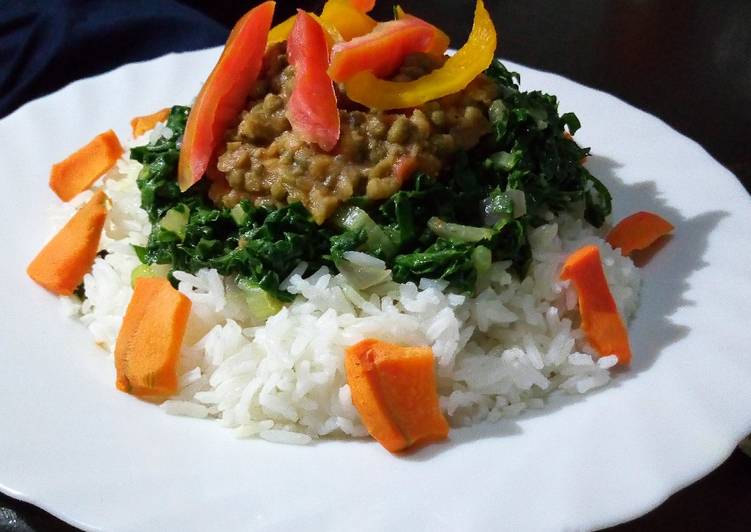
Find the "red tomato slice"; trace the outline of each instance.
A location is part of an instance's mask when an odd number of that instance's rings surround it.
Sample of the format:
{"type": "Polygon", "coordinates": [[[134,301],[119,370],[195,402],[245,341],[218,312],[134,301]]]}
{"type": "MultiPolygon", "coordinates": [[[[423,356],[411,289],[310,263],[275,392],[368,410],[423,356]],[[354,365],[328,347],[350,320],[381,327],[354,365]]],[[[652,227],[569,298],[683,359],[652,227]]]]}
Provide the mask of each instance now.
{"type": "Polygon", "coordinates": [[[287,115],[293,130],[305,141],[318,144],[324,151],[331,151],[338,142],[340,131],[339,114],[333,84],[326,71],[328,64],[328,49],[323,29],[310,14],[298,9],[298,15],[294,26],[288,38],[287,48],[289,61],[295,68],[295,76],[294,87],[288,104],[287,115]]]}
{"type": "Polygon", "coordinates": [[[411,53],[433,51],[436,47],[436,28],[415,17],[407,16],[401,19],[378,24],[372,32],[345,42],[335,44],[332,49],[332,58],[328,73],[334,81],[344,81],[360,71],[371,71],[377,78],[384,78],[394,73],[403,62],[405,56],[411,53]]]}
{"type": "Polygon", "coordinates": [[[226,130],[244,106],[246,98],[257,78],[261,68],[266,46],[267,37],[275,7],[275,1],[268,1],[247,12],[234,26],[219,60],[200,91],[189,115],[183,140],[178,167],[178,181],[181,191],[185,191],[203,177],[216,153],[226,130]]]}
{"type": "Polygon", "coordinates": [[[357,9],[363,13],[367,13],[373,9],[377,0],[349,0],[350,4],[357,9]]]}
{"type": "Polygon", "coordinates": [[[406,19],[423,24],[431,28],[434,33],[433,42],[430,48],[424,52],[436,55],[443,55],[446,51],[449,45],[450,39],[448,35],[438,28],[424,20],[409,14],[403,11],[400,6],[396,7],[397,20],[406,19]]]}

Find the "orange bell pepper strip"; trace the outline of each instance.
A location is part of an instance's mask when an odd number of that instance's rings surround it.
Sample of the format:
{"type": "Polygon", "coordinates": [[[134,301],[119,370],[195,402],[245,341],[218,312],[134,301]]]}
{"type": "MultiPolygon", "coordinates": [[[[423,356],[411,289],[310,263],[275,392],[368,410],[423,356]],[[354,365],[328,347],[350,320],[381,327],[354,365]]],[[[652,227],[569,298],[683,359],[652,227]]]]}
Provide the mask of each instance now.
{"type": "Polygon", "coordinates": [[[346,95],[354,101],[370,108],[385,110],[416,107],[426,102],[460,91],[487,68],[493,60],[496,46],[496,33],[491,19],[481,0],[477,0],[473,27],[467,42],[439,68],[420,78],[409,82],[397,82],[378,79],[371,72],[361,72],[355,75],[345,83],[346,95]]]}
{"type": "Polygon", "coordinates": [[[621,254],[629,257],[633,251],[646,249],[663,236],[668,234],[674,229],[673,225],[658,215],[650,212],[640,211],[629,216],[620,221],[607,235],[606,239],[614,249],[620,248],[621,254]]]}
{"type": "Polygon", "coordinates": [[[432,29],[434,35],[432,45],[424,52],[434,55],[443,55],[446,51],[450,43],[450,39],[448,35],[438,28],[420,18],[416,17],[405,12],[398,4],[394,9],[397,20],[410,20],[421,23],[432,29]]]}
{"type": "Polygon", "coordinates": [[[183,139],[178,168],[178,182],[182,192],[201,179],[215,156],[226,130],[242,109],[246,98],[260,71],[275,5],[275,1],[267,1],[252,9],[241,18],[233,28],[220,58],[198,95],[189,115],[183,139]]]}
{"type": "Polygon", "coordinates": [[[37,283],[55,294],[64,295],[71,295],[81,283],[85,275],[91,268],[96,256],[107,212],[106,205],[107,195],[99,189],[92,197],[45,246],[27,267],[27,274],[37,283]]]}
{"type": "Polygon", "coordinates": [[[416,443],[439,440],[448,437],[449,426],[440,409],[436,384],[433,353],[430,347],[404,347],[372,339],[366,339],[348,348],[345,354],[345,369],[353,403],[369,433],[389,451],[396,452],[404,450],[416,443]]]}
{"type": "Polygon", "coordinates": [[[170,113],[170,108],[165,108],[149,115],[135,117],[131,120],[132,134],[134,138],[139,136],[155,127],[157,123],[166,121],[170,113]]]}
{"type": "Polygon", "coordinates": [[[60,162],[53,165],[50,173],[49,186],[58,196],[62,200],[67,202],[81,192],[87,189],[102,175],[112,168],[123,153],[123,149],[116,134],[111,129],[98,135],[87,144],[60,162]]]}
{"type": "Polygon", "coordinates": [[[295,67],[295,77],[293,90],[288,103],[287,116],[293,129],[300,137],[309,142],[318,144],[323,151],[331,151],[337,143],[340,133],[340,119],[333,83],[326,73],[328,62],[328,51],[323,28],[307,13],[299,9],[295,24],[288,38],[288,55],[290,64],[295,67]]]}
{"type": "Polygon", "coordinates": [[[173,288],[167,278],[138,278],[117,338],[115,349],[116,386],[119,390],[139,396],[165,396],[175,394],[178,388],[178,372],[179,354],[191,308],[191,301],[183,294],[173,288]]]}
{"type": "Polygon", "coordinates": [[[335,44],[332,48],[332,55],[328,73],[333,80],[340,82],[348,79],[358,72],[369,71],[376,77],[384,78],[393,74],[403,62],[406,55],[416,52],[425,52],[433,47],[435,32],[433,28],[415,19],[404,18],[400,20],[379,23],[371,32],[348,41],[335,44]]]}
{"type": "Polygon", "coordinates": [[[559,275],[562,280],[572,280],[577,291],[582,328],[590,344],[601,356],[616,355],[619,364],[628,365],[632,358],[627,329],[620,315],[607,283],[600,257],[599,249],[594,245],[587,245],[572,253],[566,260],[559,275]]]}

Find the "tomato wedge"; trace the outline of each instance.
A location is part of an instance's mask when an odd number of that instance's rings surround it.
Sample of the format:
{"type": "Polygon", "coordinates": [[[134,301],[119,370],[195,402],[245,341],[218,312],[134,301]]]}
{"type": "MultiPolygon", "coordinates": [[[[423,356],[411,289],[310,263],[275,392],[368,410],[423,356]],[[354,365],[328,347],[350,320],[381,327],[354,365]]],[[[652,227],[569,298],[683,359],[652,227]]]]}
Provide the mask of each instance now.
{"type": "Polygon", "coordinates": [[[385,78],[394,73],[403,62],[405,55],[416,52],[426,52],[434,47],[435,29],[429,25],[413,17],[406,17],[402,19],[378,24],[372,32],[353,39],[347,42],[338,43],[333,46],[331,64],[328,71],[331,78],[336,81],[345,81],[358,72],[369,71],[378,78],[385,78]]]}
{"type": "Polygon", "coordinates": [[[443,55],[449,46],[450,40],[449,36],[440,29],[424,20],[407,13],[400,6],[395,7],[396,20],[409,19],[421,23],[429,27],[433,30],[434,34],[433,42],[430,48],[425,52],[434,55],[443,55]]]}
{"type": "Polygon", "coordinates": [[[261,67],[275,6],[275,1],[267,1],[246,13],[233,28],[220,58],[198,95],[188,118],[178,165],[178,182],[182,192],[202,178],[213,158],[227,128],[243,108],[247,95],[258,77],[261,67]]]}
{"type": "Polygon", "coordinates": [[[326,71],[328,64],[328,49],[323,29],[310,14],[299,9],[295,24],[288,38],[288,53],[289,61],[295,68],[295,76],[294,87],[288,104],[287,115],[293,130],[305,141],[318,144],[324,151],[331,151],[338,142],[340,131],[339,114],[333,84],[326,71]]]}

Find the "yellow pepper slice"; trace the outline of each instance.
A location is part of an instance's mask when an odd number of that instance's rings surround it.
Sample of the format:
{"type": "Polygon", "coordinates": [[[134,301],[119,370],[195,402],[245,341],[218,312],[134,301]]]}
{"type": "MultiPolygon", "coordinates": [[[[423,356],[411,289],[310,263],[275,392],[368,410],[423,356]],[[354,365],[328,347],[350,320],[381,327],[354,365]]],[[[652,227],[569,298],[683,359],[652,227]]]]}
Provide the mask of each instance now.
{"type": "Polygon", "coordinates": [[[348,0],[328,0],[324,6],[320,16],[324,22],[329,23],[335,27],[345,41],[368,33],[374,28],[377,23],[373,18],[355,8],[348,0]]]}
{"type": "Polygon", "coordinates": [[[466,43],[439,68],[422,77],[410,82],[396,82],[378,79],[369,72],[358,73],[345,83],[346,95],[352,100],[370,108],[385,110],[415,107],[432,100],[460,91],[488,67],[493,59],[496,46],[496,31],[482,0],[477,0],[472,30],[466,43]]]}
{"type": "MultiPolygon", "coordinates": [[[[353,38],[370,32],[377,22],[369,16],[355,8],[348,0],[328,0],[324,6],[320,16],[313,15],[316,19],[327,32],[332,41],[349,40],[353,38]]],[[[296,14],[270,29],[268,36],[268,45],[286,41],[295,23],[296,14]]]]}
{"type": "Polygon", "coordinates": [[[286,40],[294,25],[296,18],[295,14],[284,21],[271,28],[268,34],[267,41],[267,45],[275,44],[286,40]]]}

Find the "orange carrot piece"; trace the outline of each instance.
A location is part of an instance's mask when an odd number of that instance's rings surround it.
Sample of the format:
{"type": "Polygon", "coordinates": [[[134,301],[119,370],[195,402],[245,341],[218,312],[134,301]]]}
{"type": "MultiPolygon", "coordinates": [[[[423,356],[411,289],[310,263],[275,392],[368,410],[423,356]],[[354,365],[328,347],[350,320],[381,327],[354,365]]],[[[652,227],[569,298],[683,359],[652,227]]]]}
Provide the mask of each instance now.
{"type": "Polygon", "coordinates": [[[629,216],[620,221],[607,235],[606,239],[614,249],[620,248],[621,254],[629,257],[633,251],[648,248],[660,238],[673,230],[674,226],[658,215],[650,212],[640,211],[629,216]]]}
{"type": "Polygon", "coordinates": [[[100,189],[93,196],[44,247],[28,266],[27,273],[33,280],[51,292],[62,295],[71,295],[81,283],[85,274],[89,271],[95,259],[107,211],[106,206],[107,195],[100,189]]]}
{"type": "Polygon", "coordinates": [[[429,347],[417,347],[413,348],[401,348],[378,361],[379,384],[388,408],[396,424],[406,436],[410,445],[417,442],[443,439],[448,435],[449,425],[440,410],[436,385],[433,353],[429,347]]]}
{"type": "Polygon", "coordinates": [[[560,276],[564,280],[571,280],[577,289],[582,328],[589,342],[601,356],[616,354],[619,364],[628,365],[632,356],[630,348],[627,329],[619,314],[617,307],[607,283],[600,257],[599,249],[593,244],[581,248],[571,254],[564,263],[560,276]]]}
{"type": "Polygon", "coordinates": [[[93,182],[115,165],[116,161],[123,153],[123,149],[114,131],[109,130],[98,135],[87,144],[62,161],[57,163],[52,166],[49,183],[51,189],[64,201],[68,201],[81,192],[89,188],[93,182]]]}
{"type": "Polygon", "coordinates": [[[251,9],[233,27],[220,58],[199,93],[188,117],[178,164],[178,181],[181,191],[185,191],[202,178],[215,157],[227,129],[245,105],[245,101],[260,72],[275,6],[275,1],[267,1],[251,9]]]}
{"type": "Polygon", "coordinates": [[[172,287],[167,279],[155,278],[138,278],[118,336],[115,349],[116,387],[120,390],[138,396],[166,396],[176,393],[178,386],[177,370],[180,350],[191,308],[191,301],[183,294],[172,287]]]}
{"type": "Polygon", "coordinates": [[[432,350],[428,347],[404,347],[374,339],[366,339],[348,348],[345,357],[345,368],[353,402],[370,434],[390,452],[401,451],[416,443],[443,439],[448,435],[449,425],[440,410],[436,385],[432,350]]]}
{"type": "Polygon", "coordinates": [[[327,74],[329,56],[323,28],[306,12],[299,9],[295,24],[288,38],[287,50],[290,64],[295,67],[294,85],[287,109],[287,116],[294,132],[307,142],[316,143],[323,151],[331,151],[337,144],[340,134],[340,119],[336,95],[332,81],[327,74]]]}
{"type": "Polygon", "coordinates": [[[361,417],[365,426],[370,434],[389,451],[394,452],[404,449],[410,444],[395,422],[388,411],[380,388],[375,360],[376,352],[370,348],[379,345],[380,341],[373,339],[366,339],[348,348],[345,355],[345,366],[347,381],[350,387],[353,403],[361,417]]]}
{"type": "Polygon", "coordinates": [[[170,108],[165,108],[149,115],[134,117],[131,121],[132,131],[133,137],[137,137],[154,128],[157,123],[166,121],[170,112],[170,108]]]}

